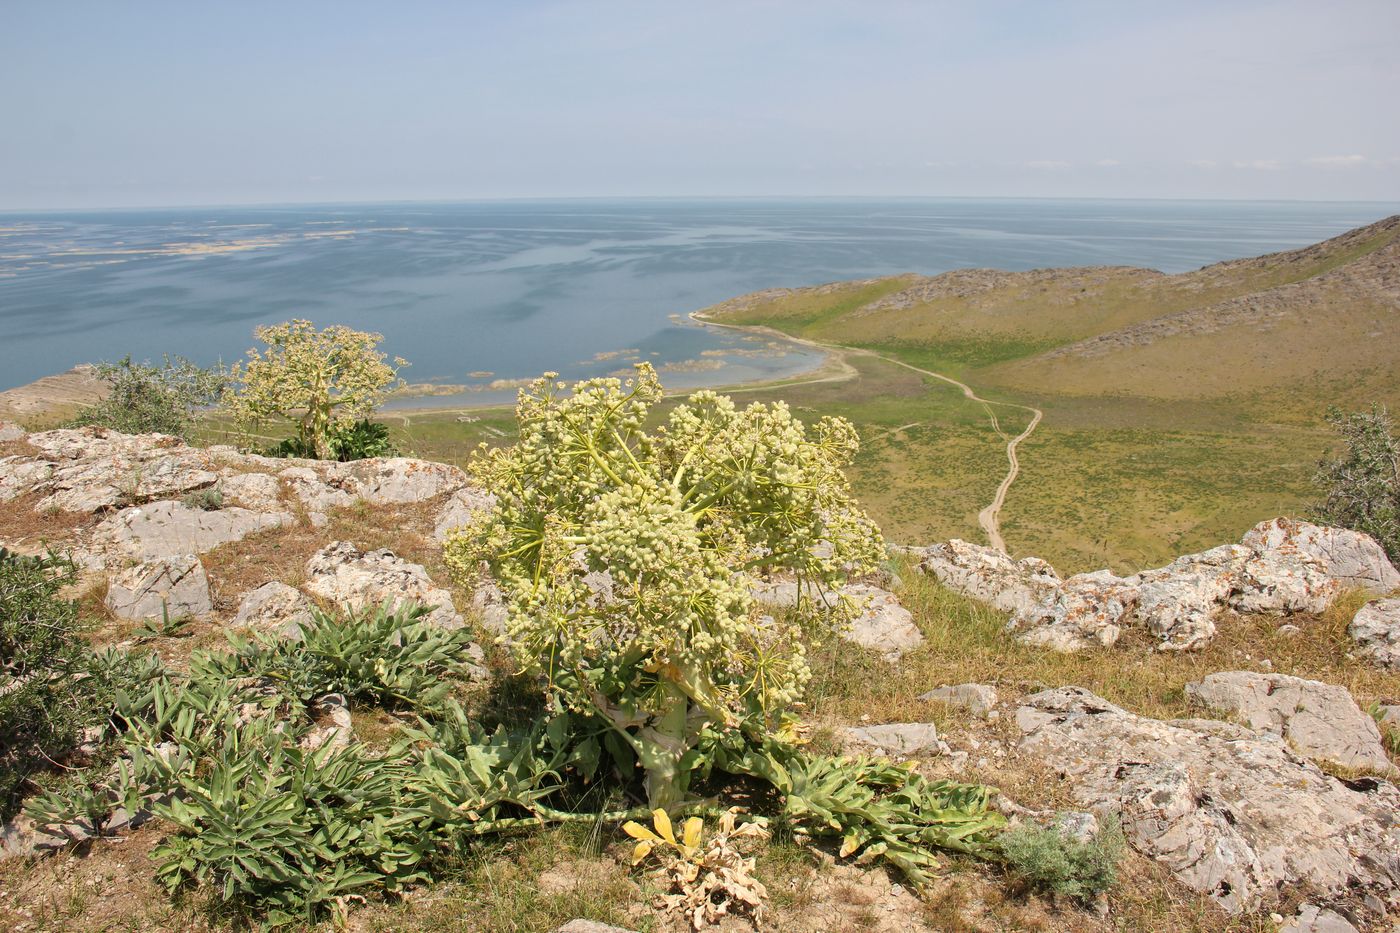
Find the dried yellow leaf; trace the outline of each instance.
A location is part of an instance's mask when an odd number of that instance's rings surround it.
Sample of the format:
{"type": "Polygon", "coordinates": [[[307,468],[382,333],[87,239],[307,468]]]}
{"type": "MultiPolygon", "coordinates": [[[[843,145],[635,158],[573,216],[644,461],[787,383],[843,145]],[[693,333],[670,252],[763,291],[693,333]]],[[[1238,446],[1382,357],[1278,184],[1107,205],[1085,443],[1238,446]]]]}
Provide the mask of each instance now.
{"type": "Polygon", "coordinates": [[[694,848],[699,845],[701,838],[703,827],[703,820],[699,817],[691,817],[684,823],[683,838],[684,845],[690,848],[694,848]]]}
{"type": "Polygon", "coordinates": [[[635,839],[649,841],[653,842],[660,841],[658,836],[649,829],[634,821],[629,821],[621,827],[627,835],[635,839]]]}
{"type": "Polygon", "coordinates": [[[673,845],[677,845],[671,821],[665,810],[661,808],[658,808],[653,811],[653,823],[657,832],[661,838],[673,845]]]}

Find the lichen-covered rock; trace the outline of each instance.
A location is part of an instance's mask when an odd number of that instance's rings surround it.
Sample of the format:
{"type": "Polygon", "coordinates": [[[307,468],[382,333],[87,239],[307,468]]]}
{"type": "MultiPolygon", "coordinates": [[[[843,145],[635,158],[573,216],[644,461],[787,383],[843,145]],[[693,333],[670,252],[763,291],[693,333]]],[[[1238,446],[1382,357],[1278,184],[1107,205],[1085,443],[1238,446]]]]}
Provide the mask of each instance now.
{"type": "Polygon", "coordinates": [[[997,690],[989,685],[973,683],[965,683],[957,685],[939,687],[920,696],[920,700],[928,702],[940,702],[956,708],[962,709],[980,718],[989,718],[996,708],[998,700],[997,690]]]}
{"type": "Polygon", "coordinates": [[[849,627],[841,632],[842,638],[878,652],[888,661],[895,662],[905,653],[922,644],[925,639],[914,623],[912,614],[902,606],[895,594],[875,586],[863,583],[848,584],[835,591],[815,586],[806,587],[802,594],[794,580],[761,581],[753,587],[754,598],[760,604],[780,609],[796,608],[802,595],[816,606],[834,606],[842,596],[855,601],[858,610],[849,627]]]}
{"type": "Polygon", "coordinates": [[[1167,566],[1121,578],[1103,570],[1062,581],[1050,566],[1031,558],[1015,561],[1000,552],[956,540],[924,549],[921,568],[955,590],[983,600],[1011,614],[1007,626],[1024,642],[1061,651],[1077,651],[1115,644],[1125,626],[1136,625],[1155,635],[1162,649],[1188,650],[1201,647],[1213,639],[1221,610],[1228,609],[1243,613],[1321,613],[1346,588],[1362,584],[1384,589],[1400,583],[1400,577],[1373,539],[1358,533],[1279,518],[1254,527],[1239,545],[1226,545],[1177,559],[1167,566]]]}
{"type": "Polygon", "coordinates": [[[408,458],[378,458],[352,462],[342,466],[342,470],[355,478],[358,483],[358,495],[373,504],[398,504],[422,502],[456,490],[466,485],[469,479],[461,469],[447,464],[408,458]]]}
{"type": "Polygon", "coordinates": [[[903,757],[946,753],[948,747],[940,740],[935,723],[889,723],[843,730],[843,735],[848,743],[884,753],[903,757]]]}
{"type": "Polygon", "coordinates": [[[147,560],[118,573],[110,580],[105,601],[107,608],[119,618],[137,620],[168,617],[172,619],[209,614],[212,610],[208,580],[203,566],[193,553],[147,560]]]}
{"type": "Polygon", "coordinates": [[[299,638],[301,633],[299,623],[308,617],[314,605],[308,597],[295,588],[280,582],[270,582],[244,595],[233,621],[233,625],[269,631],[277,631],[286,637],[299,638]]]}
{"type": "Polygon", "coordinates": [[[7,442],[21,440],[26,437],[26,432],[20,425],[11,422],[0,420],[0,442],[7,442]]]}
{"type": "Polygon", "coordinates": [[[1231,714],[1252,729],[1281,736],[1302,755],[1348,767],[1384,773],[1392,771],[1375,721],[1359,708],[1346,688],[1285,675],[1237,671],[1210,674],[1200,681],[1186,685],[1186,694],[1201,705],[1231,714]]]}
{"type": "Polygon", "coordinates": [[[1349,634],[1359,645],[1362,652],[1384,667],[1400,670],[1400,597],[1374,600],[1367,603],[1357,612],[1348,628],[1349,634]]]}
{"type": "Polygon", "coordinates": [[[251,534],[294,523],[295,519],[289,512],[268,513],[233,507],[209,511],[190,508],[177,501],[160,501],[149,505],[129,508],[108,519],[93,533],[93,549],[144,559],[148,559],[187,553],[204,553],[219,545],[239,540],[251,534]]]}
{"type": "Polygon", "coordinates": [[[1026,697],[1015,717],[1023,736],[1018,750],[1061,774],[1076,800],[1102,815],[1118,814],[1130,845],[1166,866],[1180,880],[1234,914],[1277,900],[1280,894],[1304,883],[1324,897],[1368,892],[1392,907],[1400,906],[1400,791],[1386,781],[1368,783],[1359,791],[1330,776],[1292,750],[1277,736],[1214,720],[1160,721],[1131,714],[1081,688],[1065,687],[1026,697]]]}
{"type": "Polygon", "coordinates": [[[48,462],[21,456],[0,457],[0,502],[10,501],[33,491],[47,489],[49,480],[53,472],[53,465],[48,462]]]}
{"type": "Polygon", "coordinates": [[[434,536],[439,543],[444,542],[453,532],[466,527],[479,517],[490,511],[495,505],[495,496],[474,487],[465,487],[455,492],[439,512],[436,518],[434,536]]]}
{"type": "Polygon", "coordinates": [[[218,487],[224,498],[225,504],[263,512],[273,512],[286,510],[281,499],[282,487],[276,477],[263,473],[249,472],[224,476],[219,482],[218,487]]]}
{"type": "Polygon", "coordinates": [[[1137,606],[1138,592],[1130,583],[1105,571],[1069,577],[1058,589],[1045,592],[1036,603],[1015,613],[1008,625],[1022,642],[1065,653],[1110,646],[1120,637],[1125,618],[1137,606]]]}
{"type": "Polygon", "coordinates": [[[949,588],[989,603],[1001,610],[1012,613],[1030,612],[1036,609],[1044,598],[1051,597],[1061,584],[1061,578],[1048,563],[1037,558],[1026,558],[1018,561],[995,549],[954,539],[924,549],[919,567],[924,572],[932,575],[949,588]]]}
{"type": "Polygon", "coordinates": [[[1333,910],[1318,907],[1317,905],[1305,904],[1300,909],[1298,914],[1279,928],[1278,933],[1359,933],[1356,927],[1347,919],[1333,910]]]}
{"type": "Polygon", "coordinates": [[[1343,584],[1368,588],[1382,594],[1400,587],[1400,572],[1389,560],[1378,542],[1366,534],[1346,529],[1321,526],[1293,519],[1279,518],[1259,523],[1244,536],[1241,543],[1260,552],[1271,553],[1278,560],[1316,561],[1328,577],[1343,584]]]}
{"type": "Polygon", "coordinates": [[[427,619],[443,627],[455,628],[465,624],[453,605],[450,593],[434,584],[423,567],[400,559],[387,549],[363,552],[351,542],[338,540],[310,557],[306,566],[307,580],[304,586],[306,592],[333,603],[357,609],[384,604],[398,605],[410,602],[433,608],[427,619]]]}
{"type": "Polygon", "coordinates": [[[293,466],[280,471],[277,476],[287,485],[288,491],[308,509],[317,512],[324,512],[334,508],[346,507],[354,503],[357,497],[353,491],[358,486],[322,465],[319,470],[304,466],[293,466]]]}

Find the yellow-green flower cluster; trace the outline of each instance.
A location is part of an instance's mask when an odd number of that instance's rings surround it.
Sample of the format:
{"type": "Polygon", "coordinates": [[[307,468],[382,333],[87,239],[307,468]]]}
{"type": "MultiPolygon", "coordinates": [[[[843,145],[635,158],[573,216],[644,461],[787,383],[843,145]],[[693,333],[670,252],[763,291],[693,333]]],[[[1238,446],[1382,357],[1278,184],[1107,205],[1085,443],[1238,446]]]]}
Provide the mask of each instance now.
{"type": "Polygon", "coordinates": [[[505,594],[510,623],[505,638],[524,668],[545,673],[563,701],[578,708],[620,708],[645,718],[678,691],[713,720],[776,710],[796,699],[808,677],[804,643],[819,628],[843,624],[840,613],[814,612],[778,621],[759,613],[751,588],[756,575],[785,569],[811,584],[830,585],[873,566],[884,553],[878,530],[852,499],[844,471],[859,447],[856,433],[844,419],[826,419],[807,427],[782,403],[737,408],[730,399],[710,391],[696,392],[658,424],[654,410],[663,393],[652,367],[641,365],[634,380],[594,379],[567,390],[548,375],[521,392],[518,405],[519,441],[514,447],[484,453],[473,463],[476,476],[498,499],[488,517],[449,540],[446,560],[461,575],[474,576],[484,564],[505,594]]]}

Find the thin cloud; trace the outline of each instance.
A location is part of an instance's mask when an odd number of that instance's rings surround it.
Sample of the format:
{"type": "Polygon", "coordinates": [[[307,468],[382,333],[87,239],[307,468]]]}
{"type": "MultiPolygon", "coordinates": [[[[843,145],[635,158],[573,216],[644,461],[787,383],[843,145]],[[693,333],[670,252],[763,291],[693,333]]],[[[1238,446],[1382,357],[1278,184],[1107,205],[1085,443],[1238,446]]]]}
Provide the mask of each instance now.
{"type": "Polygon", "coordinates": [[[1310,165],[1333,168],[1351,168],[1365,165],[1370,161],[1365,156],[1357,154],[1350,155],[1333,155],[1312,157],[1304,160],[1306,164],[1310,165]]]}
{"type": "Polygon", "coordinates": [[[1239,169],[1265,171],[1277,171],[1282,169],[1282,164],[1279,160],[1264,160],[1234,161],[1232,164],[1234,168],[1239,169]]]}
{"type": "Polygon", "coordinates": [[[1218,167],[1218,163],[1214,160],[1208,159],[1198,159],[1194,160],[1189,160],[1188,164],[1196,168],[1209,169],[1213,169],[1218,167]]]}

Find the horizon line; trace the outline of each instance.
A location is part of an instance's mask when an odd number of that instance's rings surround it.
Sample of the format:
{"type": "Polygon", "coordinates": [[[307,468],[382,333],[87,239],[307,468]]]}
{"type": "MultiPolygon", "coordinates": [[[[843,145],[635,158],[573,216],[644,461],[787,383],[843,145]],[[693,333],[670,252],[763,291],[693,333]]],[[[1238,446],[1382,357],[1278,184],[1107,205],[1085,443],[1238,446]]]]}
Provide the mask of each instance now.
{"type": "Polygon", "coordinates": [[[338,206],[446,205],[525,203],[650,201],[911,201],[928,200],[1136,202],[1188,203],[1400,205],[1399,199],[1250,198],[1196,197],[1022,195],[832,194],[713,195],[654,195],[573,195],[493,196],[458,198],[430,198],[217,202],[198,202],[92,205],[87,206],[18,208],[0,207],[0,215],[27,214],[50,214],[84,212],[338,206]]]}

